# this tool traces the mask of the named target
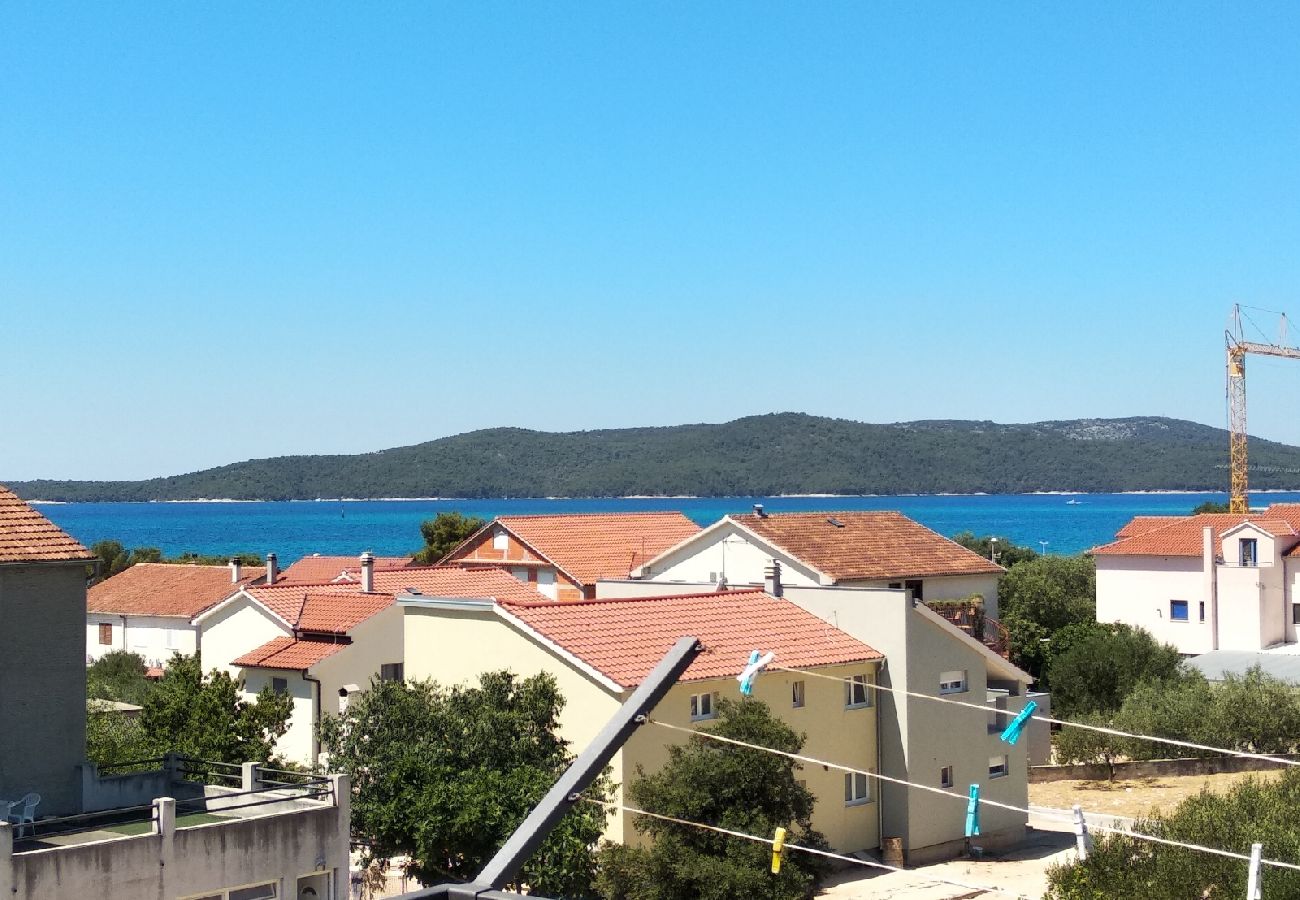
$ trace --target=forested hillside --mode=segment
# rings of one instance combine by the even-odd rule
[[[1012,425],[967,421],[927,421],[877,425],[784,412],[744,418],[728,423],[561,433],[502,428],[477,431],[416,445],[359,455],[299,456],[254,460],[188,474],[128,482],[35,481],[10,483],[23,498],[51,500],[309,499],[343,497],[500,497],[668,495],[735,496],[793,493],[862,494],[1162,490],[1225,490],[1228,434],[1222,429],[1166,418],[1081,420]],[[1253,489],[1300,487],[1300,448],[1252,439]]]

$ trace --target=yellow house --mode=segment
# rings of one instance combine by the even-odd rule
[[[695,635],[706,648],[651,714],[653,719],[685,727],[705,726],[716,716],[720,697],[739,698],[738,676],[754,649],[775,652],[778,664],[835,676],[840,682],[775,671],[762,673],[755,683],[754,696],[768,704],[776,716],[806,736],[804,753],[870,772],[877,769],[877,709],[873,690],[865,684],[853,687],[853,678],[874,684],[882,654],[791,603],[757,590],[670,596],[577,601],[572,603],[496,601],[490,598],[452,598],[403,593],[396,598],[403,611],[407,677],[449,684],[474,682],[485,671],[508,669],[524,677],[546,671],[555,677],[566,702],[560,718],[561,731],[575,752],[582,750],[678,638]],[[799,775],[817,799],[813,822],[837,851],[850,852],[879,846],[880,815],[874,779],[809,765]],[[653,773],[668,759],[667,746],[685,738],[681,733],[647,724],[636,731],[613,762],[613,780],[622,786],[634,778],[638,765]],[[615,815],[607,836],[615,840],[636,840],[630,819]]]

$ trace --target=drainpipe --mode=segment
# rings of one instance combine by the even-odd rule
[[[307,670],[303,670],[302,675],[304,681],[315,685],[313,690],[314,710],[314,720],[312,726],[312,733],[311,744],[312,750],[310,764],[315,767],[320,754],[319,733],[318,729],[322,719],[322,703],[321,696],[322,688],[320,680],[309,675]]]
[[[119,617],[122,619],[122,649],[125,653],[127,649],[127,616],[124,614]]]
[[[1211,630],[1211,650],[1219,650],[1219,620],[1217,602],[1217,574],[1214,547],[1214,530],[1207,525],[1203,530],[1203,574],[1205,582],[1205,592],[1209,606],[1209,619]]]

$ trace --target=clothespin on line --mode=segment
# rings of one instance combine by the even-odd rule
[[[1262,888],[1260,875],[1262,852],[1262,843],[1253,843],[1251,849],[1248,873],[1247,900],[1262,900]]]
[[[1006,727],[1001,734],[1001,740],[1011,745],[1016,744],[1026,723],[1037,708],[1037,701],[1030,700],[1021,711]]]
[[[737,678],[740,683],[741,695],[748,696],[752,694],[754,680],[760,671],[775,659],[775,652],[769,652],[763,655],[757,650],[752,650],[747,665]]]
[[[965,823],[965,838],[980,835],[979,814],[980,790],[979,784],[970,784],[969,795]]]
[[[772,847],[771,870],[772,874],[779,874],[780,870],[786,834],[786,829],[783,827],[776,827]]]
[[[1088,854],[1091,844],[1091,838],[1088,833],[1085,819],[1080,805],[1075,804],[1072,809],[1073,816],[1074,830],[1079,861],[1084,861],[1088,858]]]

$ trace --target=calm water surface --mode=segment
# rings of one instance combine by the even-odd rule
[[[408,553],[420,547],[419,523],[449,509],[488,519],[499,514],[679,510],[703,526],[728,513],[746,512],[758,501],[770,511],[897,510],[949,537],[961,531],[1004,535],[1021,544],[1052,553],[1075,553],[1112,539],[1116,530],[1136,514],[1182,514],[1205,500],[1224,501],[1223,493],[1190,494],[992,495],[965,496],[666,498],[642,499],[557,499],[261,502],[253,503],[80,503],[40,505],[42,512],[84,543],[114,538],[128,547],[156,546],[169,556],[189,551],[208,554],[277,552],[283,565],[310,553],[353,555],[367,549],[384,556]],[[1300,501],[1300,492],[1254,495],[1253,504]]]

